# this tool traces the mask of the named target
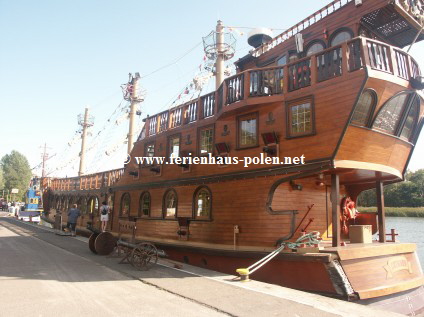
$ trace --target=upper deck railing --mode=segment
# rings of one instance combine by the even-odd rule
[[[124,172],[124,168],[120,168],[122,169],[118,169],[102,172],[76,177],[69,178],[53,179],[51,182],[50,188],[53,190],[66,191],[79,190],[83,190],[98,189],[111,186],[119,180],[122,176]]]
[[[251,56],[258,57],[271,49],[304,30],[306,28],[314,24],[327,16],[343,7],[354,0],[335,0],[298,23],[272,39],[268,42],[251,51]]]
[[[420,70],[416,61],[408,54],[400,49],[385,43],[362,37],[358,37],[338,46],[331,47],[315,54],[298,60],[286,65],[247,70],[226,79],[218,90],[156,115],[148,117],[145,136],[147,137],[187,124],[208,118],[220,113],[232,105],[250,98],[285,94],[338,77],[354,72],[367,66],[372,70],[387,73],[405,80],[420,74]],[[174,118],[168,123],[170,117]]]

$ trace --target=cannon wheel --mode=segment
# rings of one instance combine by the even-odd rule
[[[98,235],[98,233],[92,233],[89,238],[89,248],[93,253],[97,254],[95,247],[95,241]]]
[[[130,257],[130,261],[131,265],[139,270],[147,270],[155,264],[157,263],[158,259],[158,251],[156,247],[151,243],[147,242],[143,242],[136,245],[132,251]]]
[[[100,255],[108,255],[112,253],[116,245],[116,238],[109,232],[103,232],[99,234],[98,234],[96,238],[95,239],[94,245],[96,253]]]

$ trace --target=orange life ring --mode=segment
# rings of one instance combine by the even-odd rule
[[[349,231],[348,228],[348,224],[349,220],[355,219],[357,215],[358,211],[356,209],[356,205],[354,201],[349,197],[344,197],[341,201],[341,214],[340,218],[341,226],[341,230],[343,234],[348,235]]]

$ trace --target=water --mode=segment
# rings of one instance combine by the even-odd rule
[[[416,217],[386,217],[386,232],[390,232],[390,229],[394,228],[399,235],[396,237],[397,241],[402,242],[409,242],[417,244],[417,253],[422,267],[424,267],[424,218]],[[390,239],[389,235],[387,239]]]

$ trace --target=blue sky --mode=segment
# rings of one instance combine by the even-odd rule
[[[121,166],[126,147],[121,140],[127,128],[126,121],[118,126],[113,123],[124,111],[125,103],[116,111],[122,100],[120,85],[127,82],[129,72],[139,72],[142,76],[141,84],[146,91],[145,102],[141,105],[142,115],[137,122],[141,126],[141,118],[167,108],[196,74],[203,60],[202,39],[214,28],[219,18],[228,26],[257,27],[263,26],[278,29],[286,29],[328,3],[328,0],[264,1],[215,1],[215,5],[206,1],[145,1],[75,0],[71,1],[49,0],[0,0],[0,103],[3,135],[0,145],[0,157],[14,149],[24,154],[29,160],[32,168],[41,162],[41,146],[47,143],[49,154],[53,156],[47,163],[50,176],[73,176],[77,174],[79,144],[75,138],[73,146],[66,145],[73,139],[78,128],[77,117],[88,105],[96,123],[91,129],[94,149],[90,152],[87,163],[88,173]],[[411,169],[423,168],[424,141],[421,136],[410,164]],[[245,55],[250,48],[247,44],[246,36],[237,36],[236,58]],[[417,43],[411,52],[424,70],[424,43]],[[113,151],[112,147],[120,147],[112,156],[103,155],[105,150]],[[165,65],[170,65],[162,70],[150,75],[154,71]],[[275,35],[282,31],[276,29]]]

